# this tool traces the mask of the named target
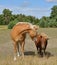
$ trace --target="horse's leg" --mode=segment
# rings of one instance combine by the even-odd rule
[[[40,49],[37,45],[37,53],[40,54]]]
[[[46,52],[45,51],[47,46],[47,42],[42,50],[43,54],[44,57],[46,54]]]
[[[14,45],[14,62],[16,60],[16,56],[17,50],[17,43],[15,41],[13,45]]]
[[[42,48],[40,46],[39,50],[39,54],[42,55]]]
[[[44,49],[44,55],[46,55],[46,54],[45,50],[47,49]]]
[[[24,50],[25,40],[24,40],[20,43],[21,47],[21,51],[23,58],[24,56]]]
[[[45,48],[43,48],[42,51],[42,56],[45,56]]]
[[[18,58],[20,56],[19,47],[19,43],[17,43],[17,52]]]
[[[47,44],[45,44],[44,53],[46,56],[46,48],[48,43],[47,39],[45,43]]]

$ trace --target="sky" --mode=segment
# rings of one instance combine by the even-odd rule
[[[10,9],[12,12],[12,14],[22,14],[34,16],[37,18],[41,18],[43,16],[50,16],[51,10],[51,8],[55,5],[57,5],[57,0],[0,0],[0,15],[5,8],[8,9]]]

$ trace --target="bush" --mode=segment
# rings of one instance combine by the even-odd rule
[[[15,24],[18,23],[18,20],[16,19],[12,21],[8,24],[8,29],[12,29]]]
[[[57,22],[49,22],[49,27],[57,27]]]
[[[40,20],[39,25],[39,26],[45,28],[43,27],[48,27],[48,23],[49,22],[45,21]]]
[[[57,27],[57,23],[56,19],[50,19],[48,25],[50,27]]]

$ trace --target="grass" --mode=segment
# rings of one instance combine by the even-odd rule
[[[26,57],[22,59],[21,57],[16,60],[18,61],[12,61],[14,60],[10,57],[6,58],[6,60],[3,60],[1,63],[1,65],[57,65],[57,57],[50,57],[49,59],[45,58],[38,58],[37,56],[31,57],[33,56],[26,56],[28,57],[24,56]]]
[[[13,43],[10,37],[10,30],[8,30],[6,25],[6,29],[4,27],[2,29],[0,29],[0,65],[57,65],[57,28],[39,28],[39,30],[38,31],[40,34],[41,32],[45,32],[49,36],[50,39],[49,40],[48,42],[47,50],[46,51],[49,52],[51,55],[50,57],[43,57],[43,58],[41,58],[36,54],[36,48],[34,42],[32,41],[28,35],[26,40],[26,44],[25,44],[25,57],[23,58],[20,56],[19,58],[17,57],[17,60],[16,61],[13,61],[13,44],[12,44]],[[1,28],[1,27],[0,28]]]
[[[0,25],[0,29],[7,29],[7,25]]]

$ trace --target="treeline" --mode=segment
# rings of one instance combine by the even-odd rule
[[[51,12],[49,17],[44,16],[40,19],[37,18],[33,16],[27,16],[23,14],[13,14],[11,13],[13,12],[8,9],[4,9],[2,12],[2,14],[0,14],[0,25],[8,25],[8,28],[12,28],[17,22],[29,22],[33,24],[39,25],[41,27],[57,27],[57,5],[56,5],[51,8]]]

